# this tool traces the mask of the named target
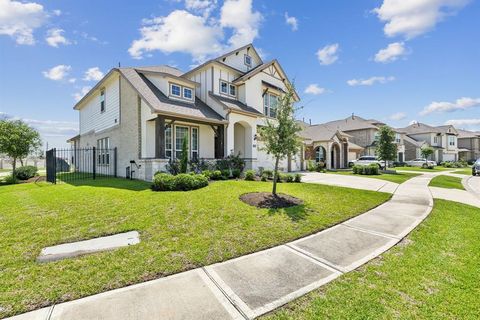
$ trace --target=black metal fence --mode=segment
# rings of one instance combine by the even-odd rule
[[[92,147],[90,148],[53,149],[46,151],[46,161],[47,181],[57,184],[57,180],[68,182],[87,179],[94,179],[108,177],[117,177],[117,148],[109,149],[101,149]]]

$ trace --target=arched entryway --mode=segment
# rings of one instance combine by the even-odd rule
[[[315,161],[317,162],[321,162],[319,161],[325,162],[326,160],[327,154],[325,148],[321,146],[318,146],[318,147],[314,149],[315,153]]]
[[[234,147],[233,151],[235,155],[240,155],[240,157],[248,159],[252,157],[252,142],[253,138],[252,133],[252,127],[247,123],[242,121],[234,123]]]
[[[331,147],[330,156],[330,167],[333,169],[339,169],[340,167],[340,147],[338,143],[334,143]]]

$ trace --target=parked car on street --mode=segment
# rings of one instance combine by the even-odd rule
[[[419,167],[433,167],[437,165],[437,163],[436,162],[431,160],[427,160],[424,158],[417,158],[417,159],[406,161],[406,163],[408,166]]]
[[[480,175],[480,157],[479,160],[478,158],[474,164],[473,163],[472,170],[472,174],[473,176]]]
[[[351,163],[353,165],[365,165],[376,164],[381,168],[383,168],[385,163],[386,162],[378,160],[376,156],[361,156],[356,160],[352,160]]]

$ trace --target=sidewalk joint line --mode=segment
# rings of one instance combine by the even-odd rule
[[[49,312],[48,312],[46,320],[50,320],[53,313],[54,307],[55,309],[56,304],[53,304],[49,310]]]
[[[387,234],[380,232],[375,231],[366,229],[364,228],[353,226],[342,223],[344,226],[361,231],[372,234],[373,235],[381,236],[392,239],[399,240],[401,239],[401,237],[393,235]],[[346,222],[348,222],[347,220]]]
[[[318,262],[341,273],[341,274],[345,274],[346,272],[343,270],[339,269],[339,267],[328,261],[324,259],[321,260],[317,257],[310,253],[307,254],[307,251],[300,250],[296,247],[293,245],[289,244],[285,244],[285,246],[286,246],[300,254],[305,256]]]
[[[220,291],[235,309],[247,320],[251,319],[245,314],[241,308],[234,303],[234,302],[229,296],[218,283],[210,274],[206,269],[205,267],[200,268],[202,269],[207,276]]]

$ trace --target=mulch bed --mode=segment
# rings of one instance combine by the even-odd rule
[[[265,208],[270,209],[285,208],[299,205],[303,204],[303,200],[297,198],[289,195],[283,194],[278,194],[274,197],[272,193],[264,192],[258,192],[256,193],[250,193],[244,194],[239,197],[241,201],[258,208]]]

